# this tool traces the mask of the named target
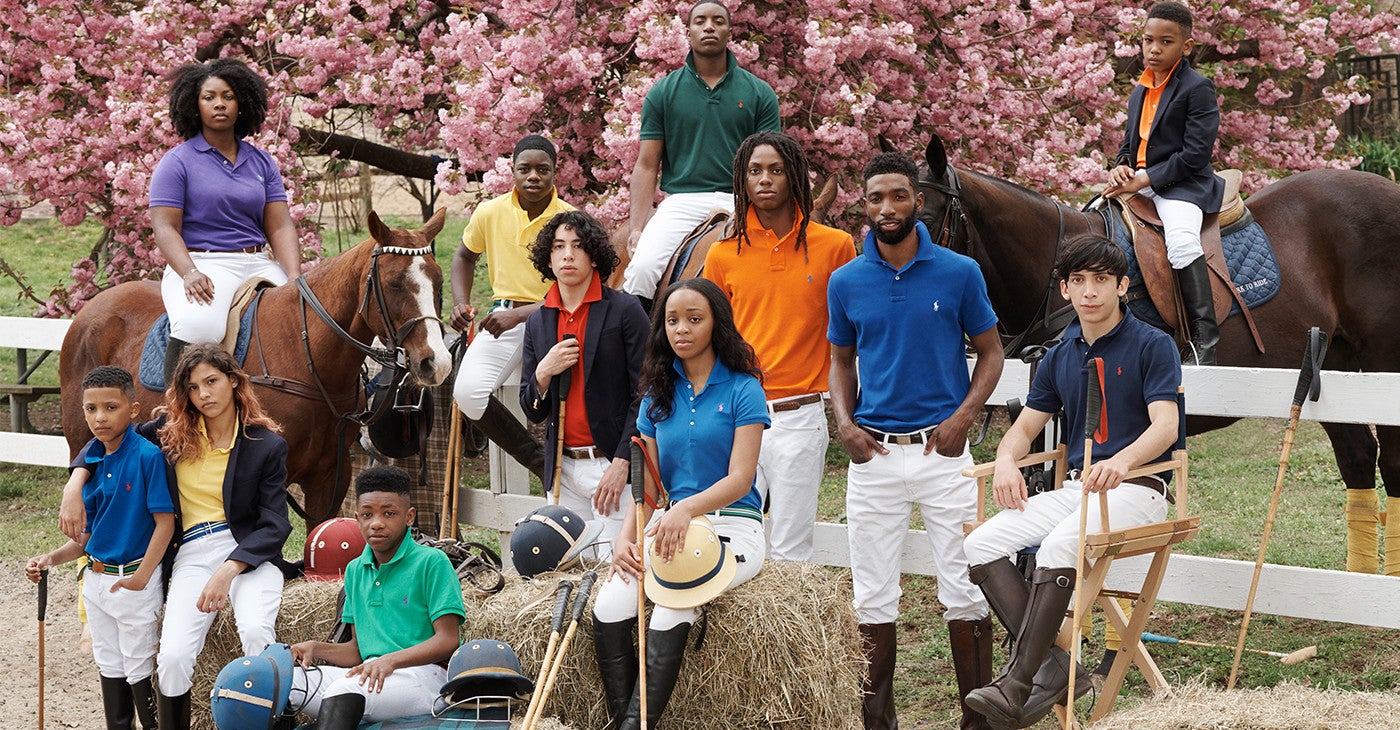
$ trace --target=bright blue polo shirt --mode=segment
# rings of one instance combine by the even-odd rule
[[[420,644],[434,636],[433,622],[445,615],[465,616],[460,581],[445,552],[419,544],[406,534],[394,556],[387,562],[377,565],[371,548],[367,545],[361,555],[347,567],[344,584],[346,597],[341,620],[355,626],[355,635],[362,660],[367,660]]]
[[[856,348],[859,390],[854,418],[859,425],[889,433],[907,433],[936,425],[952,415],[961,404],[971,386],[963,337],[979,335],[997,324],[980,268],[974,260],[934,244],[921,221],[914,226],[920,241],[914,258],[898,271],[882,258],[872,232],[867,234],[862,254],[833,273],[828,284],[829,324],[827,338],[835,346]]]
[[[117,450],[110,454],[105,454],[105,445],[94,437],[83,450],[83,464],[92,474],[82,488],[82,496],[88,519],[85,531],[91,534],[84,551],[101,562],[119,565],[141,560],[146,552],[155,528],[154,514],[175,512],[167,481],[166,460],[159,447],[142,437],[129,425]]]
[[[262,245],[267,241],[263,226],[263,214],[266,203],[287,201],[287,196],[279,169],[270,155],[245,141],[239,140],[236,163],[231,163],[202,137],[201,133],[169,151],[162,157],[151,179],[149,207],[181,208],[183,214],[181,234],[188,249],[198,251],[232,251]]]
[[[1068,327],[1061,343],[1049,351],[1038,368],[1026,402],[1028,408],[1055,415],[1063,406],[1065,417],[1062,441],[1067,444],[1069,468],[1083,468],[1083,459],[1087,363],[1090,358],[1101,357],[1104,361],[1104,400],[1107,406],[1107,441],[1094,444],[1094,461],[1109,458],[1138,439],[1150,424],[1147,405],[1162,400],[1176,401],[1182,375],[1180,358],[1172,339],[1163,332],[1134,317],[1125,307],[1119,307],[1125,316],[1118,325],[1090,345],[1084,339],[1080,322],[1076,318]],[[1172,447],[1149,463],[1168,458]]]
[[[758,378],[745,374],[736,374],[716,359],[704,389],[697,393],[685,375],[679,361],[672,364],[679,376],[674,380],[673,413],[664,420],[654,422],[648,414],[653,400],[648,392],[640,402],[637,423],[640,433],[657,440],[661,477],[672,503],[705,490],[728,475],[735,430],[741,426],[762,422],[766,429],[771,423],[762,386]],[[762,499],[752,483],[748,492],[729,506],[762,510]]]

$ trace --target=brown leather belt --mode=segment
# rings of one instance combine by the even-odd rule
[[[562,450],[562,455],[567,458],[576,459],[588,459],[605,458],[604,454],[594,446],[587,446],[578,448],[564,447]]]
[[[88,555],[90,567],[93,571],[98,573],[122,577],[135,574],[141,564],[141,560],[119,565],[115,564],[107,564]]]
[[[229,250],[227,249],[219,249],[215,250],[207,249],[189,249],[193,252],[210,253],[236,253],[253,254],[262,252],[265,247],[261,245]]]
[[[1123,479],[1123,483],[1145,487],[1152,490],[1165,497],[1169,503],[1175,503],[1175,494],[1162,479],[1152,476],[1142,476]],[[1078,481],[1081,475],[1080,470],[1070,470],[1067,474],[1068,479]]]
[[[818,403],[822,400],[822,396],[818,393],[813,393],[807,395],[799,396],[775,402],[769,403],[768,406],[769,411],[775,413],[793,411],[810,404]]]
[[[936,427],[930,427],[919,431],[907,434],[891,434],[868,428],[863,429],[879,442],[887,444],[904,445],[924,444],[929,441]]]

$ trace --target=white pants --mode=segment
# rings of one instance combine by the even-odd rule
[[[1036,567],[1051,569],[1077,568],[1079,514],[1083,492],[1079,481],[1067,480],[1062,488],[1034,495],[1027,501],[1024,510],[1002,510],[969,534],[964,545],[969,565],[981,565],[1003,557],[1012,558],[1022,549],[1038,544]],[[1163,495],[1152,489],[1136,484],[1124,483],[1108,492],[1109,524],[1115,530],[1163,521],[1169,504]],[[1091,493],[1089,499],[1086,527],[1089,534],[1101,532],[1100,499]]]
[[[628,506],[629,493],[624,489],[618,506],[606,517],[593,507],[593,496],[604,473],[611,465],[611,460],[606,458],[576,459],[566,457],[561,459],[560,480],[560,504],[587,519],[597,520],[603,524],[603,529],[597,538],[598,544],[585,550],[583,555],[592,559],[606,560],[610,558],[612,543],[619,534]]]
[[[503,333],[498,337],[483,330],[478,331],[464,355],[454,383],[453,398],[464,416],[470,420],[479,420],[484,413],[491,395],[509,379],[519,382],[525,327],[523,323]]]
[[[769,557],[775,560],[808,561],[812,555],[813,534],[829,436],[823,402],[805,404],[794,411],[770,412],[773,425],[764,432],[757,470],[757,487],[768,505]]]
[[[933,553],[938,599],[945,607],[945,620],[979,620],[988,615],[988,607],[980,591],[969,580],[963,545],[962,525],[976,516],[976,482],[960,473],[973,463],[965,445],[962,456],[948,459],[934,451],[923,455],[924,444],[887,445],[888,455],[875,454],[870,461],[848,466],[847,508],[848,534],[854,593],[854,606],[861,624],[893,623],[898,617],[901,553],[914,506],[919,508]]]
[[[298,707],[305,697],[305,707],[301,710],[314,719],[318,717],[322,702],[327,698],[348,694],[360,694],[366,698],[363,722],[377,722],[432,713],[434,701],[447,678],[447,670],[437,665],[423,665],[397,669],[387,676],[379,692],[369,692],[361,683],[362,676],[346,677],[349,668],[321,665],[308,670],[296,665],[294,671],[290,701],[292,707]]]
[[[650,298],[656,295],[656,289],[665,268],[687,234],[703,222],[713,210],[721,208],[734,212],[734,195],[726,192],[684,193],[670,194],[661,202],[643,230],[625,272],[622,290],[640,297]]]
[[[1157,195],[1149,185],[1137,193],[1152,201],[1163,224],[1165,245],[1169,262],[1173,269],[1182,269],[1203,255],[1200,233],[1204,215],[1201,208],[1190,202],[1167,198]]]
[[[124,677],[133,684],[149,677],[154,669],[161,607],[164,600],[162,588],[162,569],[158,565],[142,591],[121,589],[114,593],[110,589],[123,577],[87,570],[83,571],[82,594],[86,609],[88,625],[91,631],[94,660],[102,676],[110,678]]]
[[[281,285],[288,281],[287,273],[265,252],[249,253],[223,253],[191,251],[190,255],[197,269],[210,278],[214,288],[213,301],[209,304],[197,304],[187,300],[183,279],[169,266],[165,267],[161,285],[162,299],[170,320],[170,337],[189,343],[217,343],[222,341],[226,333],[229,312],[235,292],[245,282],[255,277],[262,277]]]
[[[746,517],[719,516],[711,514],[709,518],[719,536],[728,539],[728,549],[741,559],[737,566],[737,571],[726,592],[754,578],[763,566],[765,554],[765,542],[762,522]],[[602,584],[595,602],[594,613],[596,620],[609,623],[619,622],[637,617],[637,581],[629,577],[625,582],[618,574],[613,574]],[[701,608],[675,609],[654,605],[649,625],[652,630],[665,631],[684,623],[694,624],[701,614]],[[653,557],[651,550],[653,540],[649,536],[644,554],[648,565]],[[655,523],[665,511],[656,511],[649,525]]]
[[[217,614],[201,612],[196,606],[197,599],[213,574],[226,560],[238,543],[228,530],[183,543],[177,551],[168,593],[157,662],[157,673],[160,692],[167,696],[179,696],[190,690],[196,660],[204,645],[209,628]],[[258,654],[275,640],[275,623],[282,599],[283,577],[279,569],[270,562],[233,578],[230,589],[231,604],[244,655]]]

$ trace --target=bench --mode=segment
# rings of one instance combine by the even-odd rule
[[[34,429],[28,418],[28,405],[41,397],[60,393],[60,386],[37,385],[28,382],[33,373],[43,364],[51,353],[60,350],[71,321],[22,317],[0,317],[0,347],[10,347],[16,349],[16,378],[14,382],[0,382],[0,395],[8,398],[10,414],[10,431],[20,433],[32,433]],[[28,356],[31,349],[41,351],[37,359],[31,364]]]

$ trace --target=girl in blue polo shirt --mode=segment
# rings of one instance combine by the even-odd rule
[[[669,561],[683,546],[692,518],[707,515],[719,537],[737,557],[737,571],[724,590],[753,579],[762,566],[766,554],[761,499],[754,485],[762,433],[770,423],[756,355],[738,332],[728,300],[717,286],[706,279],[691,279],[672,285],[655,305],[642,375],[638,427],[651,457],[658,462],[661,481],[669,491],[669,506],[652,514],[647,533],[647,559]],[[635,543],[637,514],[630,510],[613,548],[612,572],[601,588],[594,609],[595,650],[614,725],[624,729],[640,727],[640,697],[637,658],[632,639],[636,632],[638,583],[644,574],[642,552]],[[653,608],[647,640],[647,724],[654,727],[675,687],[689,630],[700,614],[700,608],[675,609],[658,605]]]

